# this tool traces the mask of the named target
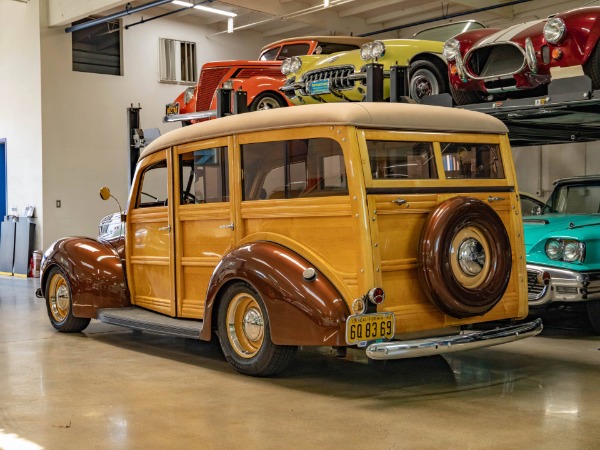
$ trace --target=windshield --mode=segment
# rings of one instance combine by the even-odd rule
[[[555,189],[543,211],[544,214],[595,214],[600,212],[600,185],[564,185]]]
[[[460,21],[462,22],[451,23],[426,29],[418,32],[413,37],[414,39],[438,41],[443,42],[458,34],[473,30],[486,28],[486,26],[479,22],[473,21]]]

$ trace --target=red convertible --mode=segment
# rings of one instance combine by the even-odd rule
[[[505,29],[480,29],[459,34],[445,42],[444,55],[448,62],[450,86],[455,102],[460,105],[486,100],[490,101],[510,97],[543,95],[556,69],[569,67],[579,68],[578,72],[591,78],[593,89],[600,89],[600,49],[598,42],[600,35],[600,6],[580,8],[560,13],[545,19],[515,25]]]

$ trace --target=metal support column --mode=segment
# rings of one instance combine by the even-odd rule
[[[367,91],[366,96],[366,101],[371,102],[383,102],[383,65],[376,63],[370,63],[366,65],[366,73],[367,77],[366,82]]]

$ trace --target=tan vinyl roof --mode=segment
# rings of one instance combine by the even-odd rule
[[[369,42],[373,41],[373,39],[369,38],[349,36],[301,36],[303,37],[298,37],[282,39],[264,46],[261,50],[261,53],[268,48],[284,43],[288,42],[301,41],[315,41],[339,44],[353,44],[359,47],[363,44]]]
[[[505,134],[509,131],[502,122],[486,114],[454,108],[412,104],[390,103],[353,103],[341,102],[287,107],[235,115],[199,123],[169,132],[153,141],[140,155],[141,159],[157,151],[168,147],[205,139],[255,131],[278,130],[296,127],[326,125],[353,125],[361,128],[433,132],[463,132],[501,134]]]

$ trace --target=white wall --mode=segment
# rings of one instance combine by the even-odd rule
[[[98,194],[100,186],[107,185],[124,207],[127,200],[129,148],[126,110],[131,104],[142,107],[140,118],[142,128],[159,127],[163,133],[180,125],[162,123],[165,104],[173,101],[185,86],[158,83],[158,44],[161,37],[197,42],[198,65],[211,60],[236,59],[248,59],[248,55],[257,55],[265,42],[256,32],[244,32],[207,37],[220,29],[204,27],[183,18],[174,19],[164,18],[123,30],[123,48],[124,76],[114,76],[75,72],[71,71],[71,35],[64,32],[64,28],[47,28],[45,4],[42,16],[41,46],[42,52],[42,83],[44,224],[43,237],[44,247],[55,239],[67,235],[96,235],[98,222],[105,215],[118,209],[113,201],[103,202]],[[124,19],[126,23],[138,22],[141,16],[135,15]],[[56,200],[61,200],[61,208],[56,208]],[[153,16],[152,12],[145,12],[143,17]]]
[[[0,138],[6,139],[7,167],[8,209],[13,205],[17,206],[19,214],[23,214],[26,205],[31,204],[36,207],[36,248],[41,248],[41,229],[43,215],[42,198],[42,164],[41,85],[40,62],[39,7],[38,0],[27,3],[5,0],[0,2],[0,81]]]
[[[522,191],[537,195],[545,200],[552,191],[552,184],[554,180],[565,177],[585,175],[600,174],[600,140],[596,142],[524,147],[514,147],[513,152],[519,188]]]

